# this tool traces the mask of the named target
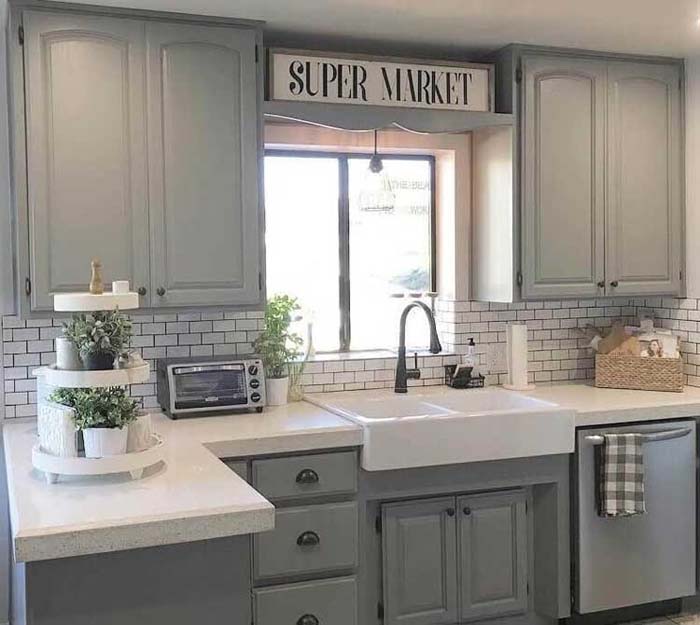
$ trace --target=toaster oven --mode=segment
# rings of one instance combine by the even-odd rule
[[[241,359],[228,357],[184,358],[162,359],[158,361],[157,372],[157,394],[159,403],[164,412],[173,419],[190,416],[203,416],[236,410],[261,412],[265,404],[265,387],[262,361],[253,356]]]

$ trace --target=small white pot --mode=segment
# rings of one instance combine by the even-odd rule
[[[265,404],[271,406],[279,406],[286,405],[288,401],[289,383],[289,377],[285,377],[281,378],[266,378],[266,397]]]
[[[99,458],[110,456],[125,454],[127,449],[128,429],[124,428],[120,429],[116,428],[89,428],[82,430],[83,434],[85,453],[85,458]]]
[[[152,435],[151,418],[150,414],[144,414],[128,425],[128,432],[127,453],[136,452],[145,450],[151,447],[152,443]]]
[[[55,339],[56,359],[56,365],[57,369],[66,370],[83,370],[83,365],[78,351],[75,347],[66,337],[58,337]]]

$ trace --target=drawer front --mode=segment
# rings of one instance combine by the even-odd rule
[[[276,500],[310,496],[357,492],[357,471],[356,452],[345,452],[259,460],[252,462],[254,487],[267,498]]]
[[[357,564],[358,512],[356,502],[301,507],[277,510],[274,531],[254,535],[254,570],[256,580],[308,574],[325,571],[329,572],[352,568]]]
[[[312,625],[316,623],[320,625],[358,625],[357,586],[355,578],[343,578],[328,581],[294,584],[254,591],[256,625]]]

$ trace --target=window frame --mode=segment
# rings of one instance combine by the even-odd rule
[[[339,299],[338,303],[340,316],[339,345],[337,352],[351,352],[351,298],[350,267],[349,168],[348,161],[354,159],[370,159],[373,153],[362,151],[356,152],[295,148],[271,148],[265,147],[264,158],[270,157],[333,158],[338,162],[338,196],[339,286]],[[437,290],[437,218],[436,185],[436,160],[433,154],[397,154],[380,152],[381,157],[390,160],[427,161],[430,169],[430,217],[429,221],[430,255],[429,280],[431,293]],[[319,353],[336,353],[332,351]]]

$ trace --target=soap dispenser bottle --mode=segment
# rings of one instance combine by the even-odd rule
[[[465,365],[472,368],[471,377],[478,377],[479,373],[478,366],[476,350],[476,345],[473,337],[470,337],[467,345],[467,349],[465,359]]]

